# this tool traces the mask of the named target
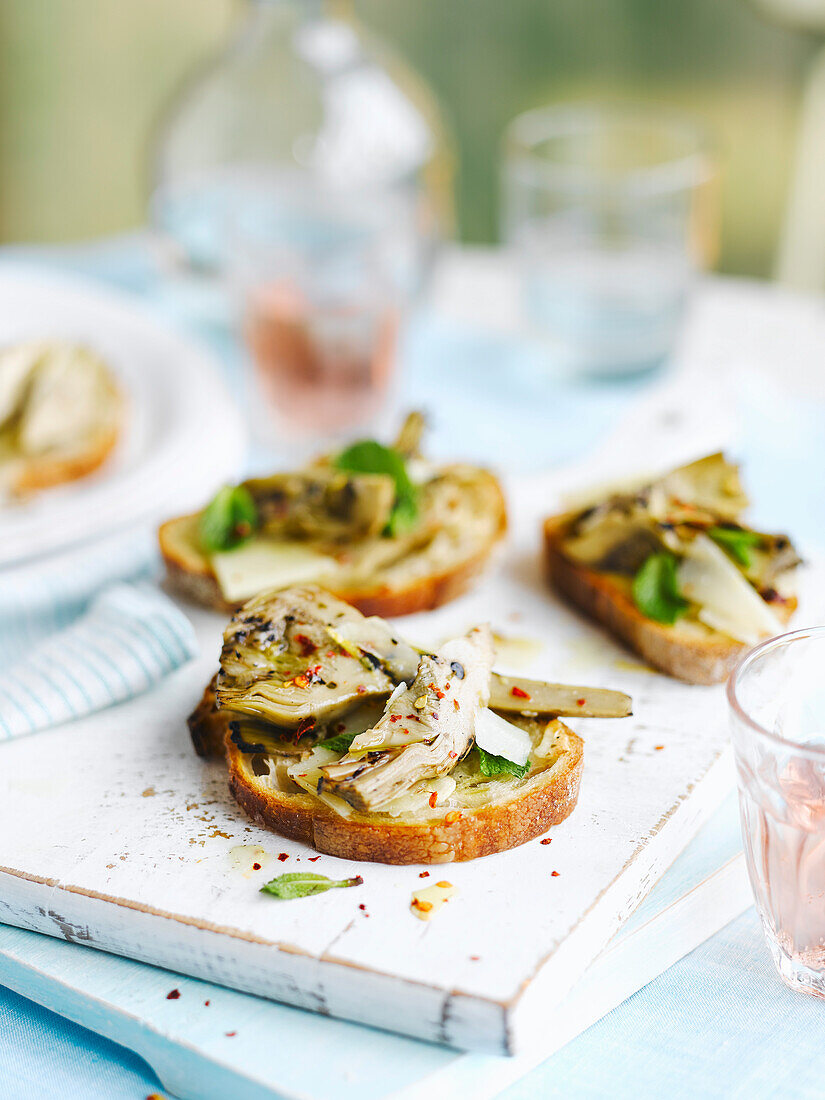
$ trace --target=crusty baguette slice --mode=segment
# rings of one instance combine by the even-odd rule
[[[444,468],[444,481],[455,479],[460,504],[444,511],[447,519],[434,540],[404,549],[405,540],[398,540],[399,556],[392,558],[394,539],[372,539],[346,549],[347,563],[336,576],[322,578],[326,589],[364,613],[388,618],[434,609],[462,595],[484,568],[497,542],[503,537],[507,527],[506,507],[501,486],[493,474],[480,468],[457,466]],[[197,514],[169,520],[159,528],[159,543],[170,587],[185,598],[217,610],[236,611],[244,601],[226,602],[207,558],[199,548]],[[369,563],[378,551],[379,564],[372,568]]]
[[[609,574],[601,573],[573,561],[564,554],[562,546],[571,514],[548,518],[544,525],[544,563],[548,580],[566,600],[600,623],[654,667],[672,676],[690,683],[707,685],[724,682],[749,646],[697,623],[692,631],[683,624],[669,626],[647,618],[636,607],[628,591]],[[777,611],[783,621],[788,621],[796,607],[796,599],[790,599]]]
[[[341,816],[293,783],[274,781],[264,756],[242,752],[229,736],[228,717],[214,709],[214,680],[188,722],[198,754],[213,757],[220,754],[220,732],[225,730],[224,743],[231,792],[239,804],[257,824],[323,852],[343,858],[398,864],[459,862],[513,848],[540,835],[569,816],[576,804],[583,765],[583,741],[560,721],[507,717],[530,731],[536,748],[551,728],[552,752],[545,758],[531,757],[534,769],[523,781],[496,782],[497,795],[489,803],[464,809],[452,805],[408,818],[354,812],[348,817]]]

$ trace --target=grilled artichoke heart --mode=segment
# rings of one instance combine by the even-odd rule
[[[392,478],[379,474],[349,474],[321,464],[306,471],[276,474],[268,477],[248,480],[244,484],[256,503],[262,532],[270,536],[317,540],[327,542],[345,542],[379,535],[387,524],[395,497],[395,486]]]
[[[236,614],[226,628],[216,689],[217,700],[221,709],[263,719],[282,729],[310,728],[327,721],[371,697],[384,697],[391,693],[394,683],[378,664],[374,667],[352,647],[343,648],[337,640],[352,622],[362,620],[362,616],[350,606],[318,588],[310,586],[257,596]]]
[[[435,778],[451,771],[473,744],[477,714],[489,699],[489,684],[493,658],[491,628],[485,626],[473,629],[467,636],[446,643],[437,654],[422,656],[413,684],[394,693],[383,715],[373,727],[356,736],[347,754],[338,762],[321,768],[323,776],[320,789],[339,796],[359,810],[375,811],[422,780]]]
[[[625,491],[612,493],[571,517],[564,545],[564,553],[572,559],[600,571],[633,577],[651,554],[666,552],[680,556],[699,533],[720,531],[746,534],[748,538],[748,564],[742,570],[748,580],[761,592],[772,587],[776,578],[801,562],[788,537],[755,532],[739,523],[749,501],[741,486],[738,467],[717,453],[678,468],[658,478]]]

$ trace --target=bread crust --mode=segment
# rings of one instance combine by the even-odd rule
[[[229,776],[229,788],[236,801],[256,824],[303,843],[323,853],[349,859],[399,864],[460,862],[510,849],[537,837],[566,818],[576,806],[583,766],[583,741],[560,722],[563,751],[550,767],[536,774],[512,799],[461,812],[458,819],[447,821],[448,813],[425,824],[379,819],[373,815],[356,813],[345,819],[303,790],[280,792],[259,782],[253,768],[255,757],[241,752],[229,737],[228,717],[215,709],[214,677],[188,722],[193,741],[199,755],[215,757],[225,753]]]
[[[465,593],[484,569],[495,546],[505,534],[507,527],[506,505],[500,483],[490,474],[484,471],[495,502],[495,522],[489,538],[472,553],[449,568],[416,578],[408,584],[401,587],[377,584],[362,589],[339,586],[327,582],[324,586],[334,595],[350,604],[365,615],[391,618],[434,609]],[[198,515],[189,515],[166,521],[158,530],[159,543],[166,570],[168,586],[177,594],[193,602],[221,611],[234,612],[246,601],[231,603],[224,599],[217,581],[205,559],[185,552],[185,540],[177,537],[182,525],[192,526]]]
[[[119,435],[119,425],[113,424],[109,429],[100,432],[83,448],[69,454],[28,457],[17,459],[8,482],[11,491],[20,495],[52,487],[85,477],[100,467],[106,460],[116,445]]]
[[[609,631],[656,668],[676,678],[695,684],[710,685],[725,681],[749,646],[718,632],[701,638],[684,638],[669,626],[647,618],[640,612],[626,592],[608,576],[573,561],[564,554],[562,544],[571,516],[566,514],[549,518],[544,523],[544,566],[548,581],[567,601],[607,627]],[[796,599],[791,599],[778,612],[785,622],[796,608]]]
[[[356,813],[345,819],[306,793],[285,793],[258,785],[246,764],[247,759],[229,739],[226,744],[230,791],[249,817],[259,825],[306,844],[323,853],[348,859],[396,864],[426,864],[465,861],[516,847],[538,836],[568,817],[576,805],[583,765],[583,741],[565,726],[565,748],[562,755],[550,768],[534,777],[519,794],[508,801],[461,812],[455,820],[448,811],[439,819],[423,823],[378,820],[373,816]]]

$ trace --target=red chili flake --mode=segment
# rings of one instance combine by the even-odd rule
[[[335,657],[336,654],[334,650],[330,650],[324,655],[329,659]]]
[[[391,723],[394,723],[400,720],[400,716],[398,715],[390,715],[389,719]]]
[[[586,701],[584,698],[581,698],[576,700],[576,705],[580,707],[584,706]]]
[[[439,720],[439,715],[435,712],[431,712],[431,717],[435,720]]]
[[[454,698],[454,707],[455,711],[460,709],[460,705],[458,700]]]
[[[170,991],[167,995],[166,999],[170,1000],[174,1000],[179,999],[181,995],[179,989],[175,988]]]
[[[208,1007],[210,1006],[211,1002],[210,1000],[206,1000],[204,1003],[205,1006]]]
[[[315,728],[316,722],[315,718],[311,716],[308,716],[301,720],[296,728],[295,742],[299,741],[303,736],[311,731]]]
[[[553,838],[545,838],[539,842],[543,845],[547,845],[551,843],[552,839]]]
[[[367,689],[365,685],[359,685],[356,690],[357,694],[361,695],[366,693]]]
[[[521,688],[517,686],[513,686],[511,690],[511,695],[514,697],[521,698],[526,700],[530,700],[531,698],[530,694],[525,691]]]
[[[256,871],[261,869],[261,864],[257,862],[256,862],[252,864],[252,869]]]
[[[284,861],[288,859],[289,855],[286,853],[280,853],[277,857],[279,861]]]
[[[476,955],[471,955],[470,957],[469,955],[470,961],[478,961],[480,960],[480,956]]]
[[[437,690],[435,693],[437,697],[439,700],[443,699],[445,694],[443,691]]]
[[[429,805],[431,808],[435,808],[437,801],[437,792],[433,791],[429,797]]]
[[[315,856],[317,857],[309,857],[309,861],[313,862],[317,861],[322,857],[318,856]]]
[[[225,1032],[226,1037],[235,1037],[238,1033],[235,1031]]]
[[[449,758],[452,759],[457,759],[458,755],[459,754],[455,751],[451,750],[448,754]]]
[[[301,657],[307,657],[316,652],[317,648],[316,644],[303,633],[294,635],[294,640],[301,648]]]
[[[366,909],[366,905],[364,903],[360,903],[362,904],[359,904],[359,909],[363,911],[367,910]]]
[[[559,872],[554,870],[554,871],[551,872],[551,877],[559,877]]]
[[[429,877],[430,873],[431,872],[425,871],[419,873],[419,877],[422,878]]]
[[[448,681],[445,685],[445,691],[447,691],[451,690],[451,683]]]
[[[659,745],[654,746],[655,750],[655,751],[659,751],[664,750],[665,746],[661,744]]]

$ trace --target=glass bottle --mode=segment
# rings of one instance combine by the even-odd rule
[[[323,436],[350,432],[372,420],[383,406],[392,376],[399,321],[422,283],[438,241],[451,226],[451,161],[435,101],[411,71],[383,44],[352,21],[326,12],[319,0],[252,0],[245,20],[225,51],[185,87],[161,126],[154,159],[153,220],[175,269],[234,291],[274,437]]]

